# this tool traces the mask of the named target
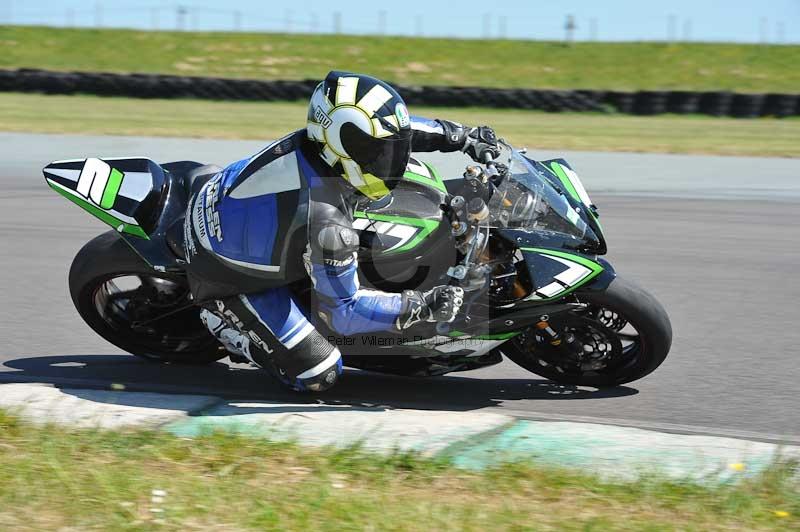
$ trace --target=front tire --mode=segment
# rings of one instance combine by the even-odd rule
[[[69,275],[70,294],[76,309],[85,322],[101,337],[123,350],[150,361],[165,363],[196,364],[208,364],[226,357],[227,353],[201,322],[199,315],[200,308],[192,304],[185,275],[157,272],[145,263],[115,231],[109,231],[93,239],[81,249],[73,260]]]
[[[582,369],[579,364],[571,363],[555,348],[543,342],[530,341],[535,334],[533,328],[502,345],[500,349],[503,354],[525,369],[559,383],[600,387],[612,387],[637,380],[651,373],[662,364],[670,350],[672,339],[672,330],[669,318],[662,305],[648,292],[633,282],[616,277],[605,291],[587,291],[577,294],[577,299],[588,306],[584,316],[569,316],[564,323],[572,319],[575,331],[585,330],[592,337],[607,335],[602,344],[611,346],[610,351],[617,351],[618,359],[609,361],[605,368]],[[629,325],[637,333],[635,341],[623,348],[620,339],[635,336],[617,330],[613,323]],[[602,323],[605,316],[612,316],[611,323]]]

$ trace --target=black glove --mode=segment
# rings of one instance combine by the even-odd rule
[[[396,324],[399,330],[403,330],[421,322],[453,322],[463,302],[464,293],[462,288],[453,286],[438,286],[426,292],[407,290],[402,293],[403,303],[403,311],[398,317]]]
[[[499,157],[500,153],[498,146],[496,134],[493,129],[487,126],[481,126],[470,129],[464,144],[462,151],[468,154],[474,161],[482,163],[487,162],[485,157],[488,153],[493,158]]]

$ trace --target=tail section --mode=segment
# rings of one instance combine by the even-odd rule
[[[51,188],[121,233],[147,239],[156,226],[159,217],[162,197],[165,191],[165,173],[158,164],[146,158],[88,158],[53,162],[43,169],[45,179]]]

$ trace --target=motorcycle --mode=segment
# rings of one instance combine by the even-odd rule
[[[651,294],[631,281],[617,276],[611,264],[600,256],[608,252],[598,213],[576,172],[562,159],[536,161],[502,140],[499,157],[468,166],[463,175],[445,180],[433,166],[413,159],[391,195],[376,201],[362,201],[354,213],[354,229],[360,233],[359,272],[363,286],[393,292],[445,284],[461,285],[465,293],[462,309],[453,323],[417,324],[405,334],[338,335],[318,319],[316,325],[341,350],[345,366],[392,374],[428,376],[475,369],[499,363],[505,356],[533,373],[560,383],[604,387],[636,381],[652,372],[666,359],[673,334],[667,312]],[[148,360],[164,363],[205,364],[230,356],[201,323],[198,312],[209,297],[197,297],[186,277],[191,252],[183,238],[190,195],[214,186],[220,167],[187,161],[159,164],[145,158],[88,158],[53,162],[42,170],[49,187],[114,228],[88,242],[75,256],[68,276],[71,298],[80,316],[95,332],[121,349]],[[313,290],[304,275],[284,280],[301,301],[313,301]],[[230,287],[228,295],[275,286],[272,280],[253,279],[246,287]],[[297,201],[304,191],[296,185],[275,189],[276,197]],[[301,209],[284,209],[295,227],[303,224]],[[303,271],[299,261],[290,271]]]

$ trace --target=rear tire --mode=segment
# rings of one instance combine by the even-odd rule
[[[175,323],[183,326],[175,329],[175,338],[170,338],[170,331],[160,339],[156,336],[147,336],[146,327],[141,330],[125,326],[124,315],[129,313],[130,299],[123,310],[108,302],[113,295],[103,291],[115,279],[133,277],[152,284],[164,280],[188,294],[188,286],[185,276],[158,272],[145,263],[115,231],[109,231],[91,240],[81,249],[73,260],[69,275],[70,294],[75,307],[82,318],[94,331],[106,340],[123,350],[150,361],[165,363],[196,364],[208,364],[226,357],[227,353],[201,322],[199,315],[200,307],[193,306],[175,314]],[[175,302],[174,309],[190,304],[190,300]],[[163,314],[170,311],[168,304],[157,311]]]
[[[536,350],[526,350],[520,341],[510,340],[499,347],[500,351],[517,364],[532,372],[559,383],[600,387],[611,387],[638,380],[652,372],[661,365],[669,352],[672,340],[672,330],[669,318],[662,305],[648,292],[633,282],[617,277],[604,292],[585,291],[576,295],[579,301],[618,313],[638,332],[639,343],[630,355],[631,359],[616,367],[606,370],[578,372],[560,371],[558,365],[536,354]]]

